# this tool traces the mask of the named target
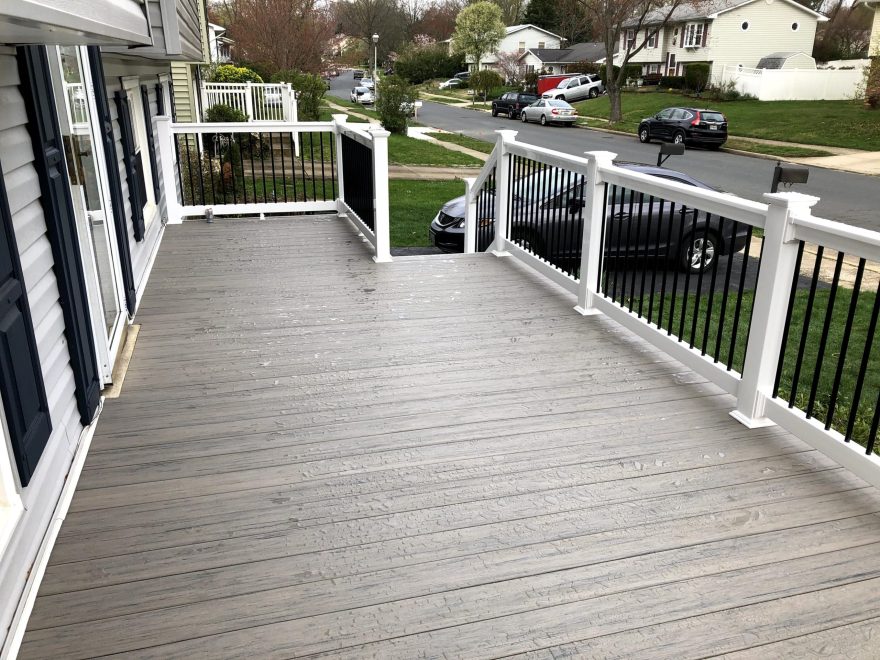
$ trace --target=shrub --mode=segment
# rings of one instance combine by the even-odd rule
[[[240,122],[244,122],[248,121],[248,117],[244,112],[225,104],[217,104],[208,109],[205,113],[205,121],[211,123]]]
[[[706,87],[709,81],[710,67],[708,63],[697,62],[688,64],[685,69],[685,83],[686,89],[700,94]]]
[[[439,44],[421,47],[414,46],[407,49],[399,56],[394,65],[396,74],[413,84],[420,84],[428,80],[439,78],[447,79],[464,70],[466,66],[462,55],[449,55],[445,44]]]
[[[536,93],[537,89],[538,73],[536,72],[530,72],[526,73],[522,82],[522,91]]]
[[[261,76],[251,69],[244,67],[239,67],[232,65],[219,65],[210,74],[210,82],[225,83],[240,83],[253,82],[260,83],[264,82]]]
[[[685,85],[685,80],[684,76],[662,76],[659,81],[659,87],[665,89],[683,89]]]
[[[491,90],[495,88],[503,86],[504,82],[502,78],[496,71],[486,69],[476,72],[472,74],[468,82],[476,93],[481,93],[485,102]]]
[[[409,115],[409,110],[417,98],[415,91],[400,75],[393,75],[379,80],[375,108],[385,129],[393,133],[405,133]]]
[[[865,91],[865,102],[868,107],[875,110],[880,109],[880,56],[874,56],[866,74]]]
[[[298,120],[303,121],[315,121],[319,120],[321,102],[327,92],[327,83],[319,76],[292,70],[278,71],[271,79],[272,82],[289,82],[297,94],[297,104]]]

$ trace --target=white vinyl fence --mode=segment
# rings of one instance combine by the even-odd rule
[[[614,163],[615,153],[590,151],[580,158],[517,141],[514,130],[501,130],[494,150],[478,178],[466,180],[465,252],[486,251],[520,261],[576,296],[581,315],[605,314],[734,396],[732,416],[750,428],[778,424],[873,484],[880,486],[880,457],[876,453],[880,415],[876,368],[880,357],[880,233],[814,217],[810,211],[819,199],[794,192],[766,194],[762,203],[653,176]]]
[[[204,111],[221,104],[234,108],[245,114],[250,122],[294,122],[298,120],[296,94],[289,83],[249,83],[202,83],[201,93],[202,97],[202,106]]]
[[[739,92],[753,96],[763,101],[804,100],[847,100],[855,98],[860,94],[865,72],[862,68],[848,69],[764,69],[742,68],[730,65],[725,67],[723,76],[725,81],[732,81]]]

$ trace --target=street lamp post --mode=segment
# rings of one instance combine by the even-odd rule
[[[372,36],[372,40],[374,47],[374,60],[373,73],[374,91],[377,84],[377,45],[379,40],[379,36],[376,32]]]

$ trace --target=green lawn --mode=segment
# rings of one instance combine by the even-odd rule
[[[462,166],[481,167],[483,163],[475,157],[448,149],[425,140],[421,140],[398,134],[392,134],[389,139],[389,160],[391,164],[423,166]]]
[[[394,179],[389,181],[389,189],[391,202],[390,213],[391,247],[428,247],[428,227],[442,205],[451,199],[464,194],[465,186],[463,182],[454,180],[439,181],[406,180]]]
[[[427,135],[441,141],[460,145],[487,154],[491,153],[495,144],[460,134],[456,133],[448,133],[430,132]]]
[[[727,140],[724,146],[728,148],[783,157],[800,158],[819,157],[832,155],[832,153],[827,151],[812,148],[794,147],[764,144],[736,138],[732,138]]]
[[[855,384],[865,350],[866,338],[876,293],[863,291],[858,298],[852,331],[844,361],[841,383],[831,426],[841,433],[845,432],[853,403]],[[813,416],[822,421],[826,421],[845,326],[852,290],[840,287],[837,292],[823,360],[819,375],[815,407]],[[829,290],[818,290],[816,295],[808,327],[795,406],[806,411],[810,391],[817,368],[819,344],[829,300]],[[875,337],[861,400],[855,420],[853,436],[859,444],[866,445],[880,389],[880,361],[877,357],[880,346],[880,338]],[[796,293],[791,328],[785,349],[779,396],[788,400],[792,390],[796,360],[799,351],[809,292],[802,289]],[[691,293],[686,300],[679,295],[673,312],[668,288],[660,326],[669,330],[672,311],[672,334],[679,335],[683,313],[684,338],[689,341],[697,296]],[[753,291],[743,293],[741,313],[732,365],[735,370],[742,371],[753,298]],[[734,328],[735,298],[731,295],[727,300],[719,361],[726,364]],[[712,300],[712,310],[706,353],[714,355],[723,297],[716,292]],[[694,346],[702,350],[709,295],[700,295]],[[653,321],[660,319],[659,296],[655,296]],[[649,302],[645,299],[642,310],[647,316]],[[638,310],[637,298],[632,307]],[[679,281],[679,292],[684,284]],[[874,451],[880,454],[880,446]]]
[[[731,135],[779,140],[805,144],[822,145],[871,150],[880,150],[880,113],[872,111],[855,101],[792,101],[766,102],[745,100],[724,102],[707,101],[669,92],[649,92],[645,93],[625,93],[622,98],[623,120],[616,128],[634,132],[640,120],[670,106],[703,106],[722,111],[729,119]],[[575,104],[581,116],[608,119],[610,112],[609,98],[605,96]]]

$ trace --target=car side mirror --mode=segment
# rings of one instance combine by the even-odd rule
[[[585,201],[581,198],[574,197],[569,199],[567,205],[568,213],[573,215],[578,213],[581,209],[585,208]]]

